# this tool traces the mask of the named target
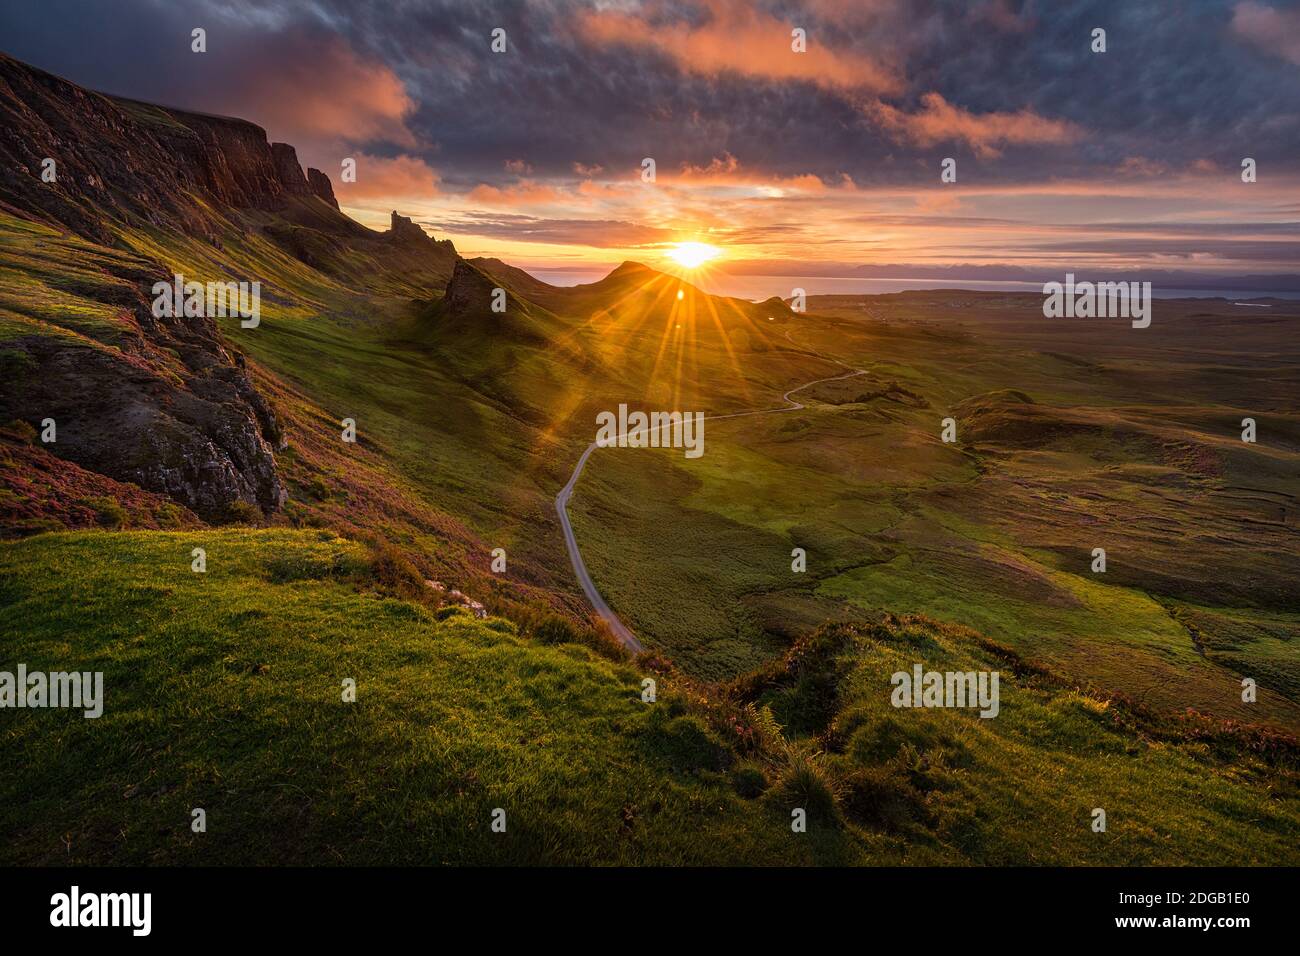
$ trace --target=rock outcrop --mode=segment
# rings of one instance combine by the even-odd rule
[[[298,160],[294,147],[284,143],[271,143],[271,149],[276,178],[285,195],[308,196],[312,194],[308,181]]]
[[[88,244],[82,250],[92,261],[45,272],[42,281],[108,307],[113,321],[82,332],[74,320],[65,325],[57,302],[36,310],[37,322],[7,326],[0,391],[0,421],[55,422],[57,439],[42,449],[100,475],[168,495],[207,520],[221,520],[240,510],[237,502],[271,512],[283,506],[286,496],[273,453],[284,441],[275,414],[253,385],[241,356],[228,352],[213,317],[156,318],[149,295],[154,283],[172,278],[161,262]],[[310,197],[314,194],[291,146],[269,143],[263,129],[242,120],[188,113],[100,95],[0,54],[0,207],[9,213],[120,251],[119,232],[147,225],[166,233],[200,236],[220,247],[221,237],[243,229],[237,209],[280,210],[292,200],[306,201],[325,215],[337,215]],[[115,281],[86,281],[78,276],[84,267]],[[35,251],[48,240],[23,236]]]
[[[386,236],[390,241],[403,244],[429,242],[434,241],[410,218],[402,216],[394,210],[391,214],[390,228]]]
[[[334,195],[331,181],[327,175],[315,168],[308,168],[307,173],[308,184],[311,192],[337,210],[339,205]]]
[[[463,260],[459,260],[455,265],[452,276],[445,290],[441,305],[445,316],[449,319],[471,319],[485,315],[499,316],[526,311],[526,305],[505,289],[505,313],[493,312],[491,308],[496,288],[501,288],[493,278]]]
[[[227,352],[213,319],[204,317],[155,318],[144,294],[122,301],[118,320],[128,331],[113,348],[89,342],[73,347],[63,336],[32,334],[6,340],[6,357],[18,373],[0,381],[0,419],[21,419],[39,427],[48,418],[55,422],[56,440],[43,448],[88,470],[170,496],[210,522],[230,518],[235,501],[269,512],[281,508],[287,497],[272,453],[285,442],[276,415],[250,381],[242,356]],[[126,276],[138,290],[168,278],[159,271]]]

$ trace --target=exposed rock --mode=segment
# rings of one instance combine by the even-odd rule
[[[491,306],[495,289],[500,287],[496,281],[464,260],[458,260],[444,294],[442,302],[444,316],[453,319],[476,316],[486,313],[491,314]],[[506,290],[506,313],[525,311],[525,305]]]
[[[334,208],[339,210],[339,205],[333,193],[331,181],[327,175],[315,168],[308,168],[307,173],[308,184],[312,193],[326,202]]]
[[[400,243],[425,242],[433,242],[432,238],[409,218],[400,215],[394,210],[391,214],[391,223],[387,238],[394,242]]]
[[[111,244],[115,236],[106,219],[152,225],[212,239],[219,228],[220,207],[278,209],[291,197],[308,197],[312,193],[291,145],[269,143],[264,129],[244,120],[181,111],[96,93],[0,54],[0,203],[22,215],[60,227],[97,242]],[[42,182],[42,163],[47,158],[55,161],[56,181]]]
[[[307,196],[313,194],[296,155],[296,151],[293,146],[283,143],[271,143],[271,151],[277,177],[285,194],[301,196]]]
[[[0,381],[0,419],[22,419],[38,427],[45,418],[55,419],[58,439],[44,449],[99,474],[173,497],[207,520],[222,520],[237,500],[271,512],[282,507],[288,495],[278,476],[273,450],[284,439],[273,411],[253,386],[240,360],[233,359],[223,346],[213,318],[155,318],[143,293],[119,318],[136,329],[120,349],[87,344],[70,347],[61,337],[35,335],[12,338],[5,344],[21,373]]]

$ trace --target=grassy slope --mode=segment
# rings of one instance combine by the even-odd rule
[[[1084,681],[1174,710],[1189,706],[1236,719],[1300,728],[1300,613],[1290,572],[1297,556],[1295,531],[1281,518],[1300,458],[1279,384],[1262,384],[1251,360],[1271,348],[1268,330],[1183,313],[1140,348],[1094,331],[1043,330],[1029,318],[1008,331],[993,324],[1002,316],[1028,315],[1022,302],[988,304],[988,330],[976,336],[937,294],[889,322],[804,316],[795,337],[871,372],[801,394],[806,411],[709,424],[704,458],[688,462],[675,452],[612,450],[594,455],[570,508],[587,563],[610,602],[653,644],[696,673],[722,679],[745,670],[811,622],[861,611],[914,611],[970,625]],[[1269,440],[1248,447],[1235,438],[1243,406],[1268,422]],[[964,440],[953,446],[938,442],[939,418],[955,415]],[[1258,704],[1240,702],[1241,675],[1261,681]],[[1091,573],[1091,549],[1102,544],[1109,551],[1106,575]],[[790,573],[790,550],[808,550],[808,573]],[[1196,378],[1203,348],[1217,356],[1213,374]]]
[[[914,861],[932,851],[986,864],[1103,863],[1114,865],[1295,863],[1300,857],[1293,837],[1300,819],[1296,739],[1239,729],[1199,717],[1169,718],[1112,698],[1083,693],[969,630],[924,619],[890,617],[874,626],[833,626],[798,644],[784,666],[769,667],[763,677],[742,682],[790,728],[813,733],[826,749],[825,771],[840,786],[840,807],[848,822],[908,846]],[[990,720],[960,709],[895,709],[890,702],[890,675],[919,663],[928,671],[999,671],[1001,712]],[[1098,834],[1091,828],[1094,808],[1106,810],[1106,831]]]
[[[425,607],[377,594],[361,548],[326,531],[217,531],[48,534],[0,545],[0,597],[7,635],[1,668],[104,670],[105,714],[95,721],[67,711],[5,711],[0,756],[0,820],[6,863],[490,863],[1295,862],[1294,776],[1231,734],[1160,734],[1124,709],[1025,675],[966,632],[923,622],[845,631],[810,654],[803,670],[776,667],[749,691],[788,727],[756,748],[718,735],[699,704],[666,681],[658,704],[639,702],[641,669],[607,662],[573,645],[542,646],[519,639],[506,621],[435,617]],[[896,711],[888,705],[887,673],[916,661],[943,668],[991,667],[1003,671],[1002,715],[991,722],[953,711]],[[742,800],[735,788],[742,773],[772,782],[765,796]],[[809,834],[789,833],[789,806],[809,807]],[[507,809],[507,834],[492,834],[488,822],[495,806]],[[1108,809],[1108,833],[1090,831],[1091,807]],[[208,573],[190,571],[190,548],[207,549]],[[207,810],[207,833],[190,832],[191,808]],[[358,682],[357,703],[340,701],[345,676]]]
[[[1289,543],[1275,516],[1294,466],[1287,448],[1241,449],[1213,435],[1242,408],[1265,410],[1270,433],[1287,435],[1285,375],[1242,375],[1238,357],[1178,342],[1186,361],[1152,369],[1140,353],[1081,360],[1074,345],[1005,346],[926,319],[943,303],[927,303],[885,328],[802,317],[797,336],[873,374],[813,392],[807,412],[710,424],[707,456],[691,463],[669,452],[605,451],[594,458],[574,500],[574,523],[597,582],[644,635],[696,675],[725,678],[764,664],[801,630],[863,610],[921,611],[977,626],[1044,661],[1151,702],[1297,726],[1296,612],[1282,604]],[[284,747],[256,758],[201,734],[165,749],[176,718],[112,785],[135,795],[79,830],[73,808],[37,805],[92,846],[87,858],[110,859],[126,826],[125,859],[190,859],[185,828],[159,842],[157,817],[185,811],[168,787],[193,792],[240,773],[235,812],[274,849],[258,859],[294,858],[278,833],[312,819],[304,860],[873,860],[1239,861],[1184,809],[1199,801],[1227,820],[1274,820],[1258,791],[1228,792],[1226,781],[1255,773],[1237,756],[1204,788],[1196,752],[1138,774],[1146,789],[1120,787],[1107,744],[1070,719],[1045,738],[1003,720],[966,804],[975,819],[1014,821],[1007,804],[1034,819],[1021,843],[921,813],[921,831],[851,820],[792,845],[778,813],[738,808],[726,782],[663,774],[697,739],[686,730],[621,740],[612,752],[591,756],[581,749],[608,712],[585,713],[571,737],[559,730],[575,700],[531,727],[565,741],[554,772],[575,789],[560,815],[594,814],[599,823],[554,825],[506,849],[468,828],[481,818],[447,795],[478,790],[406,756],[384,725],[412,712],[451,717],[403,691],[360,737],[290,720],[296,699],[330,705],[337,675],[325,671],[321,648],[266,624],[295,590],[303,628],[339,636],[338,647],[384,634],[367,659],[403,687],[420,634],[469,637],[410,606],[361,598],[341,582],[266,583],[281,556],[247,554],[240,590],[191,613],[218,613],[204,642],[226,653],[194,660],[222,673],[269,663],[304,675],[288,693],[260,701],[255,726],[216,716],[245,696],[192,701],[171,656],[138,661],[182,688],[175,705],[236,729],[246,751],[268,735]],[[260,383],[276,399],[296,441],[280,458],[295,489],[291,520],[378,533],[421,550],[449,583],[499,543],[533,583],[574,600],[549,502],[590,433],[593,412],[626,401],[715,412],[776,405],[785,387],[838,370],[742,323],[731,330],[660,281],[611,311],[572,315],[575,344],[558,351],[514,349],[505,363],[489,341],[444,340],[420,325],[406,284],[351,290],[294,260],[254,232],[227,235],[221,247],[136,231],[122,238],[137,251],[200,279],[259,274],[266,280],[262,328],[223,327],[230,341],[261,364]],[[135,258],[6,219],[0,287],[0,335],[57,334],[88,348],[112,348],[121,327],[100,300]],[[955,448],[935,442],[936,421],[972,398],[1011,384],[1032,394],[1038,407],[1092,405],[1107,417],[1092,431],[1054,439],[1052,429]],[[460,748],[458,731],[427,732],[464,775],[501,744],[485,727],[539,694],[529,673],[483,685],[470,651],[440,637],[437,644],[465,651],[440,672],[481,743]],[[1143,823],[1136,856],[1117,856],[1058,827],[1079,809],[1047,778],[1067,758],[1078,778]],[[53,581],[23,621],[48,619],[45,639],[63,642],[100,618],[121,620],[119,643],[154,633],[125,623],[163,599],[154,575],[140,570],[139,594],[118,600],[104,581],[94,615],[73,618]],[[492,786],[561,798],[564,790],[530,782],[549,764],[517,753]],[[1087,548],[1068,529],[1104,522],[1112,569],[1105,582],[1085,574]],[[118,554],[166,537],[87,536],[80,560],[117,567]],[[366,772],[414,778],[427,807],[406,788],[372,794],[343,768],[374,750]],[[601,828],[630,803],[652,839],[642,845]],[[53,537],[10,550],[13,573],[38,575]],[[1003,786],[1029,761],[1044,781],[1023,807]],[[1237,673],[1262,676],[1261,704],[1249,710],[1234,702]],[[718,840],[697,846],[701,808],[723,804]],[[31,858],[47,859],[55,827],[26,822]],[[472,627],[480,641],[499,642],[493,667],[518,656],[517,639]],[[358,419],[362,443],[338,448],[332,435],[344,415]],[[1252,861],[1285,859],[1275,843],[1241,837]],[[608,774],[649,760],[647,774],[620,791]],[[414,816],[434,835],[422,843],[390,824]],[[153,806],[132,810],[151,774],[164,776]],[[136,724],[115,751],[81,752],[85,762],[131,752]],[[809,548],[809,574],[788,572],[794,545]],[[623,695],[637,682],[589,660]],[[238,679],[240,695],[264,688],[269,671]],[[1003,402],[989,409],[1017,428],[1020,414]],[[531,655],[570,660],[561,652],[519,644]],[[251,859],[231,832],[224,852]],[[846,780],[865,771],[853,761],[835,771]],[[1173,816],[1140,798],[1160,792]],[[124,669],[117,684],[150,692]],[[1188,552],[1184,535],[1203,534],[1202,547]],[[182,550],[181,586],[195,586]],[[1275,364],[1284,373],[1295,357],[1279,350]],[[74,741],[95,722],[71,721]],[[284,754],[305,749],[314,756],[297,764]],[[357,857],[355,829],[372,835]]]
[[[5,544],[0,552],[0,601],[6,621],[3,667],[104,670],[106,711],[97,721],[64,711],[4,711],[0,813],[5,862],[354,863],[803,861],[818,843],[796,843],[777,819],[759,826],[720,776],[693,773],[716,762],[718,750],[695,725],[669,720],[667,706],[640,703],[640,674],[573,646],[541,647],[514,637],[507,622],[454,616],[441,623],[424,607],[355,588],[366,563],[364,549],[324,532],[226,530],[185,533],[64,533]],[[494,806],[508,811],[507,835],[493,834],[487,824]],[[208,812],[208,833],[190,832],[190,809],[199,806]],[[190,571],[190,548],[207,549],[208,573]],[[346,676],[359,684],[356,704],[341,703],[340,686]]]

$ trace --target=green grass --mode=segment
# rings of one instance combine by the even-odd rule
[[[541,645],[519,638],[511,622],[441,613],[386,595],[374,579],[367,550],[328,531],[58,532],[0,545],[0,599],[6,635],[0,669],[104,671],[104,715],[92,721],[65,710],[5,710],[0,751],[0,818],[6,863],[254,863],[791,864],[820,863],[1295,863],[1297,811],[1291,751],[1209,725],[1167,725],[1035,676],[967,631],[920,621],[825,631],[797,668],[773,667],[740,691],[772,711],[758,738],[728,735],[734,706],[664,675],[656,704],[640,702],[642,668],[608,661],[577,645]],[[986,722],[966,712],[891,709],[887,675],[918,661],[939,669],[1001,669],[1002,714]],[[809,833],[789,832],[790,807],[809,809]],[[1108,833],[1089,829],[1091,807],[1108,809]],[[492,833],[489,820],[498,806],[506,810],[507,833]],[[194,546],[206,549],[207,573],[189,569]],[[195,806],[207,813],[207,833],[189,828]],[[342,701],[343,679],[357,680],[357,702]]]
[[[1300,725],[1295,622],[1296,498],[1282,483],[1283,469],[1298,467],[1292,417],[1270,413],[1270,442],[1243,446],[1234,427],[1242,407],[1270,407],[1279,395],[1260,396],[1249,363],[1222,363],[1205,381],[1189,379],[1198,348],[1233,357],[1268,350],[1277,329],[1172,319],[1159,340],[1115,343],[1084,330],[1044,330],[1016,298],[984,308],[977,333],[939,293],[904,297],[889,319],[801,316],[794,338],[872,373],[806,390],[806,410],[708,424],[705,456],[690,462],[671,452],[604,451],[592,457],[569,509],[588,565],[606,598],[646,642],[701,677],[728,678],[768,658],[803,629],[827,619],[887,610],[917,612],[973,627],[1084,682],[1174,710],[1186,707],[1295,731]],[[1199,649],[1183,605],[1197,610],[1211,646]],[[958,443],[938,441],[941,417],[958,419]],[[1258,703],[1239,700],[1243,676],[1261,683]],[[793,547],[808,551],[807,573],[790,573]],[[1107,573],[1091,573],[1091,550],[1107,548]],[[1166,394],[1171,375],[1184,392]],[[885,312],[883,297],[862,300]]]
[[[987,864],[1231,865],[1296,863],[1300,854],[1293,838],[1300,821],[1300,780],[1295,739],[1252,735],[1200,718],[1170,718],[1102,696],[1081,692],[965,629],[924,619],[890,617],[877,626],[833,626],[796,646],[789,663],[769,668],[763,678],[743,682],[749,696],[772,709],[778,721],[814,734],[825,751],[821,773],[837,783],[839,807],[849,831],[874,834],[907,849],[914,863],[934,854]],[[1001,710],[987,720],[971,709],[898,709],[890,705],[891,675],[920,663],[927,671],[998,671]],[[1106,832],[1092,831],[1093,809],[1106,810]]]
[[[291,442],[276,458],[293,495],[278,530],[47,535],[0,546],[1,665],[105,670],[110,710],[99,722],[51,711],[4,714],[0,816],[13,862],[1294,863],[1294,764],[1252,751],[1250,738],[1167,723],[1185,707],[1237,721],[1300,729],[1294,477],[1300,448],[1292,325],[1246,326],[1195,303],[1140,337],[1042,323],[1030,299],[954,292],[814,303],[814,313],[774,323],[633,271],[572,294],[543,290],[528,337],[496,331],[490,316],[446,316],[434,276],[369,238],[350,249],[314,232],[308,208],[246,215],[215,244],[148,227],[123,227],[111,250],[0,214],[0,344],[35,335],[80,348],[116,348],[132,330],[119,305],[154,272],[263,280],[262,326],[222,321],[226,342],[247,355]],[[597,585],[652,650],[677,664],[658,707],[639,704],[641,671],[574,646],[531,643],[511,623],[446,616],[383,591],[366,548],[335,535],[399,544],[420,569],[502,610],[526,599],[580,621],[585,613],[554,519],[552,499],[594,432],[594,414],[622,403],[714,413],[776,407],[787,388],[840,370],[812,347],[871,373],[806,391],[804,411],[710,423],[702,460],[667,451],[604,450],[593,456],[570,505],[574,528]],[[887,708],[880,680],[905,659],[991,668],[1011,659],[951,624],[969,625],[1063,676],[1060,682],[1011,681],[1000,719]],[[852,631],[818,679],[760,681],[749,711],[709,681],[754,682],[797,639],[826,621],[867,618],[914,611],[945,620]],[[140,527],[137,511],[86,491],[77,507],[102,527]],[[823,807],[806,839],[788,833],[790,799]],[[31,364],[14,348],[0,348],[0,367],[19,384]],[[1242,446],[1235,423],[1247,412],[1261,418],[1261,443]],[[510,553],[508,583],[485,570],[490,548]],[[1113,828],[1101,836],[1086,827],[1091,806],[1106,806]],[[733,720],[757,722],[763,747],[735,737]],[[490,833],[487,814],[499,805],[510,815],[508,836]],[[310,267],[279,244],[302,241],[325,271]],[[208,548],[208,574],[189,572],[189,548]],[[209,833],[188,831],[190,807],[209,810]],[[359,444],[336,440],[342,417],[357,420]],[[1260,681],[1258,704],[1240,702],[1242,676]],[[1108,573],[1089,573],[1089,551],[1107,547]],[[939,420],[957,418],[959,442],[939,442]],[[356,705],[338,700],[345,676],[361,684]],[[791,548],[808,551],[808,572],[791,573]]]
[[[441,622],[424,606],[381,596],[367,586],[365,549],[327,533],[228,530],[187,533],[70,533],[45,535],[0,547],[0,595],[6,631],[1,668],[103,670],[105,714],[95,721],[67,711],[5,710],[0,763],[0,822],[6,863],[690,863],[811,861],[819,843],[795,841],[784,825],[747,808],[716,766],[722,747],[707,730],[689,734],[691,717],[669,718],[669,702],[641,703],[641,672],[600,659],[576,645],[540,646],[515,637],[508,622],[455,615]],[[496,806],[507,811],[507,834],[492,834],[488,822]],[[206,548],[207,574],[190,571],[190,549]],[[190,810],[207,810],[208,832],[191,833]],[[341,702],[341,681],[357,680],[357,703]]]

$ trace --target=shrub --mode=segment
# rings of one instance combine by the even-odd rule
[[[37,362],[23,349],[5,349],[0,351],[0,374],[6,382],[21,382],[31,373],[37,369]]]
[[[83,499],[83,503],[95,512],[97,523],[103,527],[112,528],[119,528],[125,523],[127,516],[125,511],[116,499],[105,496]]]
[[[567,619],[555,614],[549,614],[533,628],[532,635],[535,639],[544,644],[573,643],[578,643],[579,634],[576,627]]]
[[[661,711],[656,711],[651,721],[652,731],[651,744],[669,760],[674,769],[679,771],[712,770],[716,771],[726,769],[733,759],[731,752],[711,734],[708,727],[701,718],[694,716],[669,717]]]
[[[226,519],[229,523],[252,524],[259,524],[263,519],[263,514],[257,506],[239,499],[235,499],[226,506]]]
[[[925,797],[890,766],[876,766],[857,769],[846,779],[841,803],[847,815],[853,820],[877,829],[893,832],[898,832],[914,821],[926,817]]]
[[[38,435],[38,431],[32,424],[20,419],[16,419],[9,422],[5,427],[5,432],[12,437],[21,442],[28,444],[34,443]]]
[[[632,656],[630,651],[615,635],[610,627],[604,619],[594,615],[589,621],[589,625],[582,633],[581,642],[590,647],[602,656],[612,660],[620,661],[629,660]]]
[[[423,576],[406,555],[393,545],[386,543],[380,543],[372,548],[371,571],[375,581],[380,587],[397,595],[412,598],[425,597],[427,590]]]
[[[308,493],[314,498],[319,501],[327,500],[330,496],[331,492],[328,485],[321,476],[316,475],[308,482],[307,489]]]
[[[170,502],[165,502],[156,509],[154,515],[155,520],[159,527],[165,529],[177,529],[183,527],[183,512],[179,506]]]
[[[839,787],[827,765],[820,755],[810,755],[790,748],[777,782],[767,793],[767,798],[777,806],[787,811],[798,807],[806,810],[810,820],[828,823],[838,820],[838,805]]]
[[[931,721],[914,717],[913,712],[900,716],[899,712],[873,713],[854,712],[837,723],[838,728],[849,736],[848,751],[856,761],[865,764],[880,764],[892,759],[907,748],[923,751],[943,745],[946,737]]]
[[[754,799],[762,795],[768,787],[768,781],[766,776],[760,768],[751,764],[745,764],[736,768],[732,778],[734,787],[738,795],[745,799]]]

